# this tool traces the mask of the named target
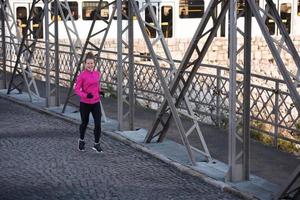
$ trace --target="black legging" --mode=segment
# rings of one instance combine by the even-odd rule
[[[80,108],[81,122],[82,120],[80,127],[80,139],[83,140],[84,140],[85,133],[89,120],[89,115],[91,112],[94,119],[94,135],[95,143],[99,143],[101,132],[101,109],[100,104],[99,102],[94,104],[89,104],[81,102],[80,103]]]

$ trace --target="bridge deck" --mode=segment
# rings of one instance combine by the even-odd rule
[[[282,187],[290,174],[296,167],[299,163],[299,156],[289,154],[264,145],[255,141],[251,141],[251,178],[249,182],[233,183],[225,182],[225,177],[227,169],[228,141],[227,132],[212,126],[202,124],[201,128],[215,163],[198,162],[196,167],[190,166],[185,149],[181,144],[180,136],[174,124],[170,127],[166,141],[160,144],[155,143],[145,144],[142,142],[148,128],[150,127],[155,115],[155,111],[136,106],[135,128],[140,128],[138,131],[131,131],[117,132],[117,101],[113,98],[104,98],[102,101],[106,115],[109,117],[107,122],[103,122],[103,129],[107,134],[124,142],[129,144],[134,147],[147,152],[162,160],[175,166],[181,170],[200,177],[205,180],[219,187],[226,188],[231,191],[242,194],[249,197],[254,196],[263,199],[271,199],[274,194]],[[42,110],[57,116],[60,116],[66,119],[73,119],[77,124],[79,121],[79,114],[76,108],[69,107],[64,115],[61,116],[61,107],[52,107],[49,109],[44,109],[44,100],[37,100],[33,103],[29,102],[28,94],[13,94],[9,97],[5,95],[5,90],[1,90],[0,94],[2,98],[8,98],[13,101],[24,103],[32,108]],[[201,155],[198,155],[199,160],[201,161]],[[104,136],[104,144],[107,139]],[[72,139],[75,140],[75,134]],[[196,141],[194,145],[198,145]]]

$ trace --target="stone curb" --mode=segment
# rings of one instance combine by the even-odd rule
[[[241,198],[250,200],[259,199],[251,194],[237,190],[230,185],[224,182],[216,180],[207,176],[206,175],[187,166],[185,166],[177,162],[170,159],[163,155],[153,151],[144,146],[126,138],[126,137],[120,135],[110,131],[103,131],[102,133],[110,137],[126,144],[139,151],[149,154],[154,157],[174,167],[180,171],[191,175],[197,177],[206,182],[216,187],[221,189],[221,191],[228,192],[233,194]],[[69,123],[79,125],[80,121],[71,118],[48,110],[45,108],[41,108],[37,106],[32,105],[32,103],[28,102],[24,102],[13,97],[7,96],[0,93],[0,98],[13,102],[19,105],[24,106],[33,110],[40,113],[49,115],[57,117]],[[92,129],[91,124],[87,128]]]

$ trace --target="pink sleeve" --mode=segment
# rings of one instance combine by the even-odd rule
[[[83,78],[82,80],[82,75],[80,74],[77,78],[75,85],[75,88],[74,89],[76,94],[81,97],[86,97],[87,94],[83,92],[82,92],[81,88],[82,90]]]

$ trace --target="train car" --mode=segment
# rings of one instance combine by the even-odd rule
[[[157,19],[160,24],[165,37],[168,38],[191,38],[193,35],[209,3],[209,0],[151,0],[152,4],[155,10]],[[68,1],[77,29],[80,34],[80,38],[86,38],[92,19],[92,12],[97,6],[99,1],[95,0],[73,0]],[[275,3],[283,22],[286,26],[288,31],[291,35],[300,35],[300,29],[298,29],[300,21],[300,0],[278,0],[273,2]],[[32,1],[28,0],[12,0],[10,1],[17,24],[20,30],[24,35],[24,28],[26,25]],[[279,35],[280,33],[272,19],[267,16],[265,22],[269,29],[271,35]],[[218,36],[223,37],[228,36],[228,15],[227,15],[218,33]],[[117,34],[117,28],[116,17],[114,17],[108,37],[111,38],[116,38]],[[63,22],[59,21],[59,39],[67,38],[66,32],[63,26]],[[112,14],[113,7],[109,6],[101,11],[101,16],[107,18]],[[253,26],[252,31],[254,36],[262,35],[254,17],[253,18]],[[142,36],[136,19],[134,21],[135,38],[141,38]],[[147,9],[141,13],[144,20],[150,23],[153,22],[149,16],[149,10]],[[156,38],[156,33],[151,27],[147,27],[147,33],[152,38]],[[36,5],[35,10],[36,17],[43,9],[43,3],[42,3]],[[238,14],[244,8],[244,0],[238,0]],[[38,20],[33,20],[31,25],[33,30],[37,30],[39,27]],[[265,0],[254,0],[261,8],[265,7]],[[145,4],[145,0],[135,0],[140,9]],[[238,20],[238,26],[243,27],[244,20],[242,16]],[[44,31],[43,31],[36,37],[43,38],[44,36]],[[127,4],[123,3],[123,9],[127,10]],[[220,12],[222,6],[219,6],[215,12]],[[109,4],[111,0],[103,1],[104,4]],[[100,22],[96,22],[96,26],[102,26]],[[212,26],[212,22],[210,22],[207,27]],[[48,7],[50,8],[53,6],[53,2]],[[50,20],[54,16],[49,15]],[[127,20],[123,20],[125,25]]]

